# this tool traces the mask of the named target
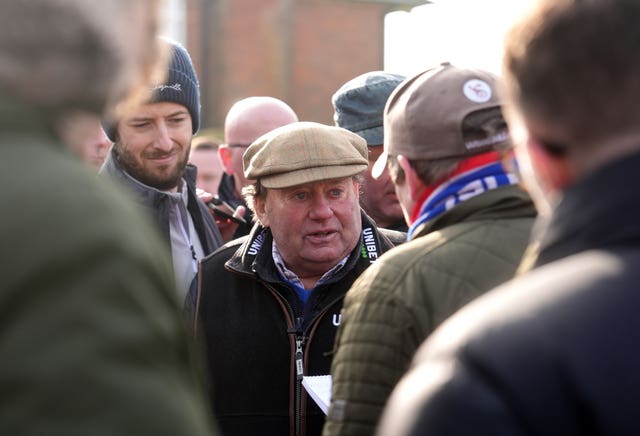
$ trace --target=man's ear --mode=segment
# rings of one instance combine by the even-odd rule
[[[218,149],[218,153],[223,166],[225,172],[229,175],[233,175],[233,170],[231,164],[231,152],[228,148],[224,146],[220,146]]]
[[[405,180],[408,186],[411,200],[416,201],[418,200],[422,192],[425,185],[424,184],[415,170],[411,165],[409,159],[404,156],[400,154],[397,158],[398,163],[403,170],[405,175]]]
[[[266,196],[268,193],[262,197],[254,197],[253,201],[255,210],[254,211],[261,224],[265,227],[269,227],[269,218],[266,212]]]
[[[561,154],[551,152],[542,142],[529,136],[526,143],[527,150],[533,169],[536,173],[539,181],[546,185],[546,189],[561,192],[574,181],[574,177],[565,152]]]

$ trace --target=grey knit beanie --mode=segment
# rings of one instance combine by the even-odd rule
[[[192,120],[192,131],[194,135],[199,129],[201,108],[199,90],[199,83],[190,57],[187,51],[182,45],[175,41],[167,38],[161,37],[160,39],[170,46],[171,54],[171,60],[169,66],[168,74],[164,83],[152,87],[152,95],[149,101],[150,103],[161,102],[172,102],[185,106],[189,112]],[[109,139],[115,143],[117,122],[107,121],[103,121],[103,127]]]

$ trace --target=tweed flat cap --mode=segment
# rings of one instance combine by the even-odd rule
[[[290,187],[317,181],[349,177],[365,171],[368,166],[368,153],[366,141],[356,134],[345,129],[312,122],[297,122],[276,129],[260,137],[253,142],[243,155],[243,163],[245,178],[259,181],[264,187],[277,189]]]

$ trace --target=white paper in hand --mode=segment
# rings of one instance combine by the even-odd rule
[[[324,375],[320,376],[303,376],[302,384],[305,388],[307,392],[325,414],[325,416],[328,412],[331,396],[331,390],[332,382],[331,375]]]

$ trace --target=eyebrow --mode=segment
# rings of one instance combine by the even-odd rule
[[[142,115],[144,116],[135,116],[125,120],[125,122],[130,123],[132,123],[146,121],[153,119],[154,117],[150,116],[146,116]],[[185,109],[180,109],[166,116],[165,118],[170,118],[181,115],[187,115],[189,112]]]
[[[174,112],[172,113],[167,116],[167,118],[168,118],[180,115],[186,115],[189,113],[188,110],[184,109],[185,110],[181,109]]]

